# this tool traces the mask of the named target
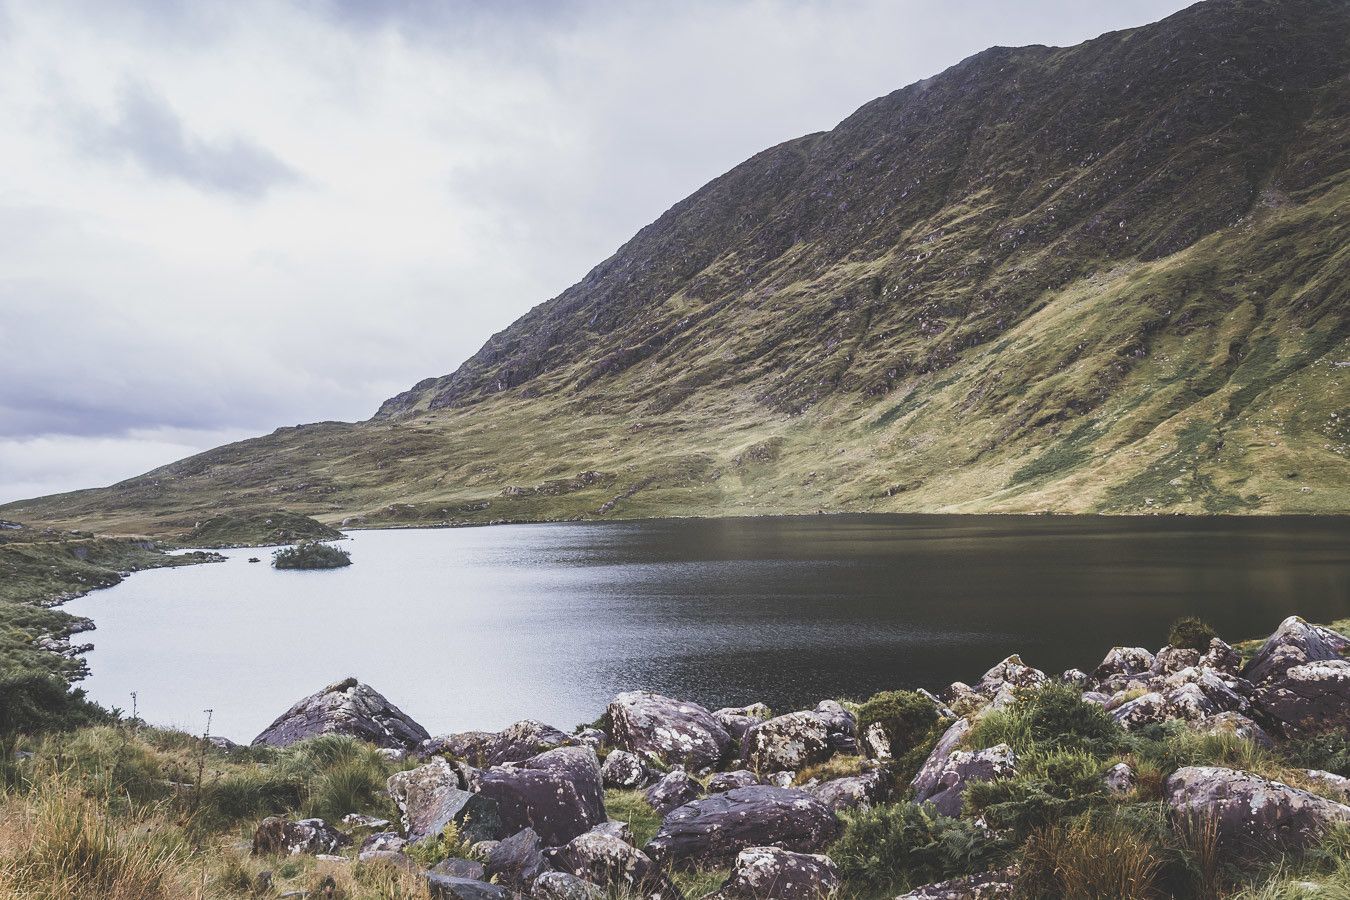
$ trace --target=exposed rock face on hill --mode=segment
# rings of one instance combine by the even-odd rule
[[[309,425],[211,451],[113,487],[0,508],[18,519],[186,529],[205,495],[239,510],[286,505],[336,523],[455,522],[669,513],[812,512],[816,510],[1347,511],[1350,269],[1350,81],[1345,50],[1350,8],[1336,0],[1208,0],[1151,26],[1106,35],[1072,48],[993,48],[864,106],[831,131],[790,140],[755,156],[674,206],[575,285],[499,333],[452,374],[426,380],[386,402],[370,423]]]

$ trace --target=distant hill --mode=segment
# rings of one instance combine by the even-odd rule
[[[1105,35],[1072,48],[993,48],[866,105],[828,132],[801,137],[762,152],[678,203],[572,287],[524,315],[450,375],[428,379],[386,402],[368,423],[318,423],[215,449],[116,485],[1,506],[0,515],[31,521],[160,534],[181,532],[216,513],[290,509],[325,521],[379,524],[836,511],[1350,512],[1350,5],[1340,0],[1208,0],[1150,26]]]

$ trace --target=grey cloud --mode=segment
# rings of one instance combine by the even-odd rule
[[[81,122],[81,143],[89,153],[106,158],[131,160],[151,175],[180,180],[201,189],[252,199],[260,198],[275,187],[299,183],[302,176],[266,148],[238,136],[209,139],[190,134],[171,106],[160,96],[142,84],[130,82],[123,90],[116,120],[109,122],[85,115]]]

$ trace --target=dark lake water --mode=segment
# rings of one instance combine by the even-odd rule
[[[144,719],[200,731],[207,707],[215,710],[213,732],[246,742],[295,700],[349,674],[371,683],[433,732],[492,728],[529,716],[566,728],[596,718],[615,692],[642,687],[716,706],[762,701],[785,711],[829,697],[864,697],[878,690],[971,681],[1012,651],[1046,671],[1093,667],[1112,644],[1159,646],[1177,615],[1200,614],[1231,640],[1267,633],[1292,612],[1317,621],[1350,616],[1350,519],[913,516],[823,516],[357,532],[348,543],[355,565],[331,572],[274,571],[264,550],[228,551],[227,563],[145,572],[69,605],[70,611],[96,619],[88,689],[95,699],[128,709],[135,690]]]

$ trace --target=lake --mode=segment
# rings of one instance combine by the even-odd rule
[[[1073,666],[1090,670],[1113,644],[1161,646],[1171,621],[1184,613],[1202,616],[1230,641],[1268,633],[1289,613],[1320,621],[1350,616],[1350,518],[1063,517],[850,515],[832,516],[559,524],[352,532],[352,567],[327,571],[273,571],[266,549],[231,550],[226,563],[147,571],[67,605],[67,610],[96,620],[87,689],[96,700],[127,709],[136,690],[141,716],[150,722],[201,731],[207,707],[214,710],[213,733],[246,742],[296,700],[350,674],[368,682],[433,732],[499,728],[528,716],[565,728],[596,719],[615,692],[642,687],[716,707],[762,701],[783,712],[829,697],[863,698],[878,690],[970,682],[1011,652],[1052,674]]]

